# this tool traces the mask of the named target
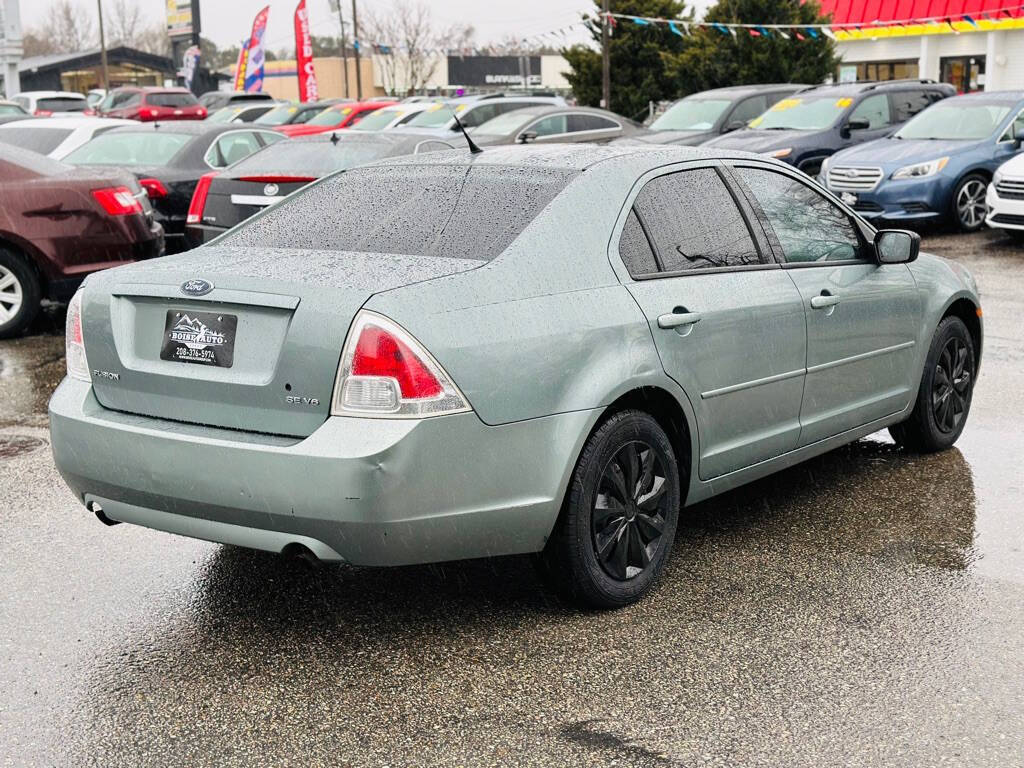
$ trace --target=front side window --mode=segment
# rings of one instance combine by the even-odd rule
[[[729,116],[728,120],[730,124],[738,122],[746,124],[763,113],[767,107],[767,102],[766,97],[762,95],[749,98],[740,102]]]
[[[884,94],[876,94],[866,98],[854,108],[850,116],[850,121],[862,120],[868,123],[867,130],[874,130],[892,124],[888,96]]]
[[[646,184],[636,199],[635,208],[643,226],[649,234],[662,270],[666,272],[682,272],[703,269],[754,265],[762,263],[756,246],[740,210],[718,172],[712,168],[701,168],[668,174],[654,179]]]
[[[551,136],[563,134],[567,132],[567,119],[565,115],[555,115],[540,120],[531,125],[527,130],[536,133],[538,137]]]
[[[809,186],[787,175],[762,169],[738,168],[737,172],[752,193],[767,220],[766,228],[774,232],[775,242],[787,263],[843,261],[860,258],[863,249],[856,225],[844,210]]]
[[[466,128],[476,127],[498,116],[502,111],[498,104],[488,104],[479,106],[465,113],[464,115],[460,113],[460,119]]]
[[[1024,139],[1024,111],[1021,111],[1010,124],[1006,131],[1000,139],[1000,141],[1013,141],[1019,139]]]

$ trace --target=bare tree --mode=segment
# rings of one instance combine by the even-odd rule
[[[107,0],[104,17],[107,39],[112,42],[131,47],[138,48],[140,38],[146,33],[145,24],[142,12],[136,0]]]
[[[92,14],[84,8],[71,0],[54,0],[49,7],[44,25],[39,29],[31,30],[36,37],[50,40],[58,52],[78,52],[96,46],[98,41],[95,22]]]
[[[411,93],[426,87],[436,72],[441,60],[448,50],[465,50],[471,47],[474,31],[470,25],[456,25],[441,29],[434,25],[429,5],[407,0],[393,0],[390,7],[373,12],[366,12],[360,22],[360,36],[362,45],[375,44],[386,90],[393,92]]]

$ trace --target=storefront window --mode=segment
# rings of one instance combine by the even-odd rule
[[[985,56],[972,56],[970,57],[950,57],[941,59],[941,80],[954,86],[960,94],[984,90],[985,76]]]
[[[915,60],[897,60],[893,61],[879,61],[844,64],[843,68],[856,66],[856,81],[887,81],[901,79],[913,79],[919,77],[919,62]]]

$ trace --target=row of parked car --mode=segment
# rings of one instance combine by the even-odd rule
[[[29,115],[28,111],[61,113],[60,96],[22,95],[15,114],[0,119],[0,337],[18,334],[32,322],[41,298],[66,299],[86,273],[126,261],[185,250],[208,241],[311,182],[335,172],[384,158],[467,147],[460,125],[478,145],[584,142],[660,145],[703,145],[756,152],[782,160],[813,176],[867,219],[914,223],[950,218],[966,231],[988,224],[1024,234],[1024,160],[1005,162],[1018,156],[1024,136],[1024,93],[991,93],[956,96],[949,85],[918,80],[826,86],[772,85],[732,87],[696,94],[681,100],[646,127],[608,111],[569,105],[557,96],[491,94],[441,101],[431,99],[354,101],[337,99],[308,104],[280,103],[263,94],[213,93],[198,99],[180,89],[119,89],[94,100],[93,113],[136,108],[119,97],[141,92],[137,106],[172,110],[167,120],[139,112],[135,117],[65,117]],[[210,116],[201,121],[183,111],[189,105],[162,98],[179,90]]]

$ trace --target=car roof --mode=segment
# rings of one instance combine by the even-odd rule
[[[622,116],[599,108],[580,106],[568,106],[548,104],[525,107],[505,113],[502,117],[506,115],[515,115],[521,117],[524,121],[543,116],[565,113],[580,114],[591,114],[620,121],[628,121]]]
[[[810,86],[804,84],[788,83],[777,83],[775,84],[754,84],[730,86],[706,90],[688,95],[685,99],[700,99],[707,98],[728,97],[732,99],[754,94],[788,89],[794,91],[806,89]]]
[[[85,100],[86,98],[84,95],[76,92],[47,90],[41,90],[37,91],[27,91],[17,94],[17,96],[35,98],[60,97],[73,97]]]
[[[135,121],[113,118],[94,117],[86,119],[79,117],[47,117],[40,120],[33,120],[33,129],[80,129],[92,127],[94,128],[112,126],[134,127]],[[20,121],[5,124],[9,126],[17,125]],[[26,116],[26,123],[30,116]]]
[[[208,122],[195,120],[180,120],[178,121],[159,121],[147,123],[137,123],[112,129],[108,134],[127,133],[144,133],[160,131],[165,133],[180,134],[188,134],[196,136],[232,131],[249,130],[259,130],[269,132],[269,128],[248,126],[242,127],[232,123],[219,123],[213,124]]]
[[[935,90],[941,90],[955,92],[955,88],[951,85],[927,79],[903,79],[888,81],[863,81],[851,83],[835,83],[810,86],[800,93],[811,95],[820,92],[825,93],[829,96],[840,95],[856,95],[868,91],[888,91],[919,87]]]

